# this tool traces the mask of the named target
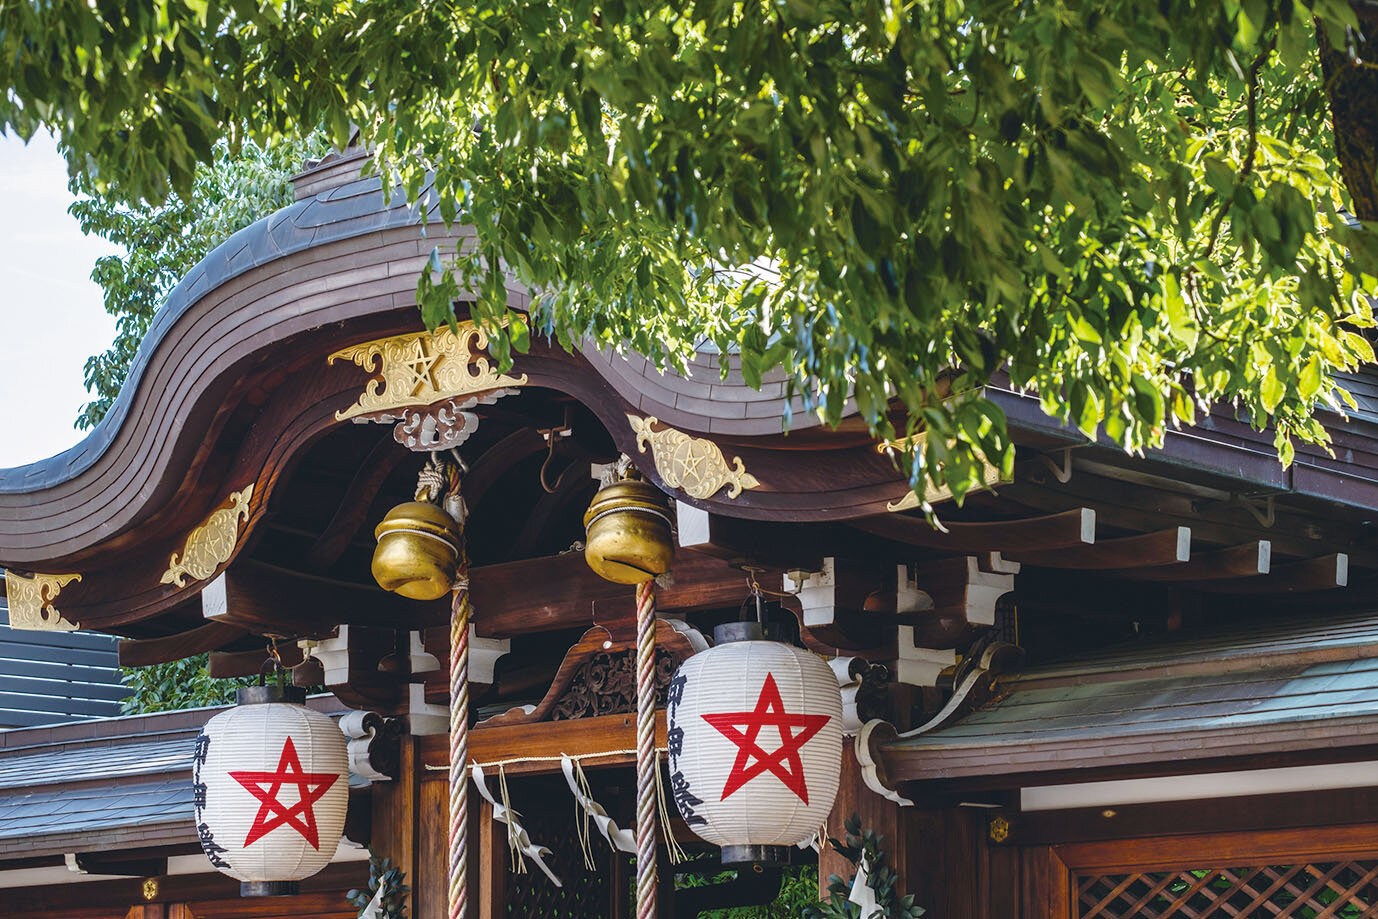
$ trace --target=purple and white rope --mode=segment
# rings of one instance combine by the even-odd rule
[[[657,912],[656,841],[656,789],[655,774],[658,763],[655,746],[655,618],[654,581],[649,580],[637,585],[637,667],[636,776],[637,780],[636,841],[637,851],[636,884],[637,919],[655,919]]]
[[[449,739],[449,829],[448,835],[449,877],[448,891],[449,919],[465,919],[468,897],[467,879],[468,817],[468,724],[469,688],[468,684],[470,607],[467,553],[461,545],[451,617],[449,674],[450,678]]]

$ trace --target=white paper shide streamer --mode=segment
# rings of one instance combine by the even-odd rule
[[[199,837],[206,856],[218,870],[246,883],[245,893],[282,891],[254,890],[248,885],[290,882],[311,876],[331,862],[343,832],[348,798],[348,764],[345,738],[331,718],[288,700],[239,705],[211,718],[195,742],[193,798]]]
[[[636,846],[634,833],[627,829],[619,828],[603,807],[592,798],[590,789],[581,769],[576,761],[567,755],[562,755],[561,760],[562,771],[577,804],[595,825],[600,833],[614,849],[629,854],[635,854]]]
[[[471,774],[480,796],[493,807],[493,819],[507,825],[509,841],[517,857],[531,859],[558,888],[563,885],[543,859],[552,852],[547,848],[533,843],[527,832],[519,823],[519,816],[512,808],[497,800],[487,786],[484,772],[480,764],[474,763],[471,767]]]
[[[863,855],[858,865],[858,869],[849,892],[848,902],[858,905],[860,909],[859,913],[860,919],[872,919],[881,910],[874,890],[869,883],[869,873],[866,857]]]

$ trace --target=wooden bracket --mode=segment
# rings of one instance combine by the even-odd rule
[[[351,711],[342,716],[339,722],[340,729],[349,739],[347,744],[350,772],[372,782],[396,780],[399,776],[400,750],[401,738],[405,731],[401,719],[385,717],[373,712]]]

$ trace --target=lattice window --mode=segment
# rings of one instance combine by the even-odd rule
[[[1077,878],[1078,919],[1206,919],[1212,917],[1243,919],[1374,919],[1378,916],[1378,859],[1281,866],[1259,866],[1087,876]]]

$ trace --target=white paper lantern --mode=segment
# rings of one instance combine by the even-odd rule
[[[733,623],[715,630],[716,646],[688,658],[674,675],[667,696],[668,736],[672,797],[681,816],[697,835],[723,848],[723,863],[785,862],[788,848],[812,838],[831,811],[840,780],[842,733],[840,692],[832,670],[820,657],[782,642],[760,640],[761,630],[755,623]]]
[[[291,687],[257,686],[239,690],[239,706],[212,717],[196,740],[193,793],[198,831],[203,850],[216,869],[241,881],[242,895],[282,895],[296,892],[296,881],[317,873],[331,861],[343,832],[348,799],[349,776],[346,739],[331,718],[304,706],[305,692]]]

